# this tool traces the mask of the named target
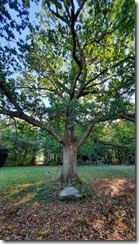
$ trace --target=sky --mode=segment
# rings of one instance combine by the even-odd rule
[[[41,4],[40,2],[37,6],[35,3],[36,2],[31,2],[31,6],[29,10],[29,14],[30,22],[36,24],[37,24],[37,19],[35,15],[37,14],[35,13],[38,13],[41,9]],[[24,31],[23,30],[21,36],[17,31],[16,34],[17,39],[18,37],[18,36],[23,39],[25,40],[26,37],[29,33],[29,31],[27,27]],[[13,16],[16,18],[16,15]]]

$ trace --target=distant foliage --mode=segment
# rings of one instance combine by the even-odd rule
[[[51,136],[46,132],[39,129],[37,130],[30,125],[24,122],[15,121],[6,119],[0,121],[0,139],[4,148],[6,147],[9,151],[9,154],[4,166],[28,166],[35,165],[39,163],[42,163],[47,166],[62,165],[62,146]],[[128,121],[118,121],[120,122],[105,123],[97,126],[85,144],[81,148],[77,156],[78,165],[90,165],[111,164],[115,165],[124,164],[126,165],[131,164],[135,164],[135,124]],[[78,130],[78,134],[81,134],[80,130]]]
[[[93,136],[94,137],[91,136],[87,143],[80,150],[80,154],[78,155],[79,161],[82,164],[97,164],[95,165],[104,164],[124,164],[126,165],[131,164],[135,164],[135,126],[134,124],[129,122],[130,121],[116,121],[118,122],[114,122],[101,125],[97,126],[95,130],[92,132]]]

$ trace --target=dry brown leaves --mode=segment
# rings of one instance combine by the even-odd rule
[[[1,219],[0,224],[0,239],[5,240],[73,240],[135,240],[135,179],[128,180],[116,179],[114,180],[100,180],[91,185],[91,197],[78,202],[64,202],[56,201],[52,203],[42,203],[36,202],[32,203],[30,202],[22,204],[22,200],[19,204],[6,204],[1,201],[0,210]]]

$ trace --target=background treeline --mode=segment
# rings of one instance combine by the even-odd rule
[[[4,118],[0,120],[0,147],[6,147],[9,151],[9,155],[4,166],[28,166],[40,164],[51,165],[58,165],[62,164],[62,148],[50,135],[45,132],[26,123],[17,119],[8,119]],[[78,164],[83,165],[90,165],[111,164],[115,165],[122,164],[128,165],[135,164],[135,124],[128,121],[122,120],[118,120],[118,121],[103,123],[96,126],[92,132],[92,134],[84,146],[81,147],[78,153]],[[81,134],[81,128],[79,128],[78,133]]]

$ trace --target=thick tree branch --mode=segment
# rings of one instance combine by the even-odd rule
[[[115,68],[119,66],[121,64],[130,60],[135,61],[135,57],[133,56],[128,56],[118,62],[111,66],[111,68]]]
[[[50,88],[40,87],[39,86],[35,88],[32,89],[37,90],[45,90],[50,92],[54,92],[55,90]],[[32,88],[33,87],[25,86],[16,86],[15,89],[26,89],[31,90]]]
[[[95,94],[99,94],[99,90],[85,90],[84,92],[83,90],[82,97],[83,97],[87,95],[92,94],[92,95]]]
[[[71,28],[70,26],[73,41],[72,48],[72,56],[75,61],[77,64],[80,70],[81,68],[82,70],[82,65],[83,67],[81,60],[80,61],[76,54],[77,46],[77,34],[74,27],[75,24],[74,19],[74,15],[72,15],[71,24]]]
[[[11,117],[16,117],[25,121],[33,125],[41,128],[47,131],[56,139],[61,143],[62,143],[62,137],[57,134],[52,127],[51,127],[45,123],[44,123],[33,118],[25,114],[21,108],[13,97],[10,91],[8,91],[8,88],[7,88],[2,80],[0,80],[0,87],[5,96],[6,96],[11,104],[14,105],[14,106],[17,111],[9,111],[5,109],[0,109],[0,114],[7,115]]]
[[[71,88],[70,93],[71,98],[73,98],[76,85],[76,83],[80,76],[82,72],[83,66],[83,52],[80,46],[80,45],[77,34],[75,28],[75,23],[80,13],[83,8],[84,4],[87,1],[82,1],[82,2],[76,13],[75,12],[75,8],[73,0],[71,0],[71,23],[70,27],[72,38],[73,43],[72,44],[72,54],[73,60],[77,63],[78,67],[78,71],[74,79]],[[80,59],[77,55],[77,51],[79,51],[80,55]]]
[[[115,114],[102,117],[98,118],[94,120],[94,124],[96,124],[102,122],[114,120],[120,119],[124,119],[128,120],[132,122],[135,122],[135,113],[131,114],[128,114],[122,113],[120,114]]]
[[[22,113],[22,109],[11,94],[11,93],[6,86],[4,82],[5,81],[0,80],[0,90],[2,90],[3,94],[7,97],[11,104],[14,105],[14,106],[17,110],[18,112]]]
[[[84,5],[87,0],[82,0],[80,5],[75,14],[75,8],[73,0],[70,1],[71,5],[71,14],[68,9],[67,7],[66,9],[68,18],[63,17],[65,16],[60,15],[57,7],[56,6],[56,11],[52,10],[49,4],[48,5],[49,11],[55,16],[67,24],[70,28],[72,36],[73,41],[72,56],[76,63],[77,63],[78,67],[78,71],[73,81],[70,91],[66,89],[66,92],[71,95],[69,96],[72,98],[73,98],[76,85],[76,83],[80,76],[82,72],[83,65],[81,60],[80,60],[76,54],[77,50],[77,46],[81,53],[80,47],[79,40],[78,42],[77,34],[75,30],[75,23],[78,17],[82,10]],[[69,24],[68,17],[70,20],[71,24]],[[80,56],[82,56],[81,54]]]
[[[110,76],[105,79],[99,82],[91,84],[90,85],[85,88],[87,89],[91,89],[95,87],[95,86],[102,85],[103,84],[111,78],[113,77],[111,76]]]
[[[69,24],[68,20],[61,15],[59,14],[57,6],[56,9],[56,13],[52,8],[51,10],[50,6],[48,6],[50,12],[56,17],[61,20],[65,23],[69,25]]]
[[[80,86],[80,88],[77,93],[76,96],[76,98],[80,98],[81,97],[84,90],[87,86],[102,75],[106,73],[107,72],[109,68],[106,68],[104,69],[98,74],[90,79]],[[134,60],[134,56],[127,56],[127,57],[112,65],[111,66],[110,68],[114,68],[113,69],[117,67],[123,63],[128,61],[129,60]],[[98,83],[94,84],[94,85],[98,85],[96,84]]]
[[[74,96],[75,89],[76,87],[76,83],[78,80],[82,72],[82,67],[79,67],[78,73],[76,75],[73,81],[70,91],[70,98],[72,99]]]
[[[91,45],[95,42],[99,44],[100,41],[104,39],[103,38],[107,35],[113,34],[112,33],[116,30],[112,30],[114,31],[105,32],[97,39],[92,40],[90,43],[85,43],[83,47],[84,48],[88,46],[89,45]],[[98,33],[99,33],[99,32],[98,31]]]
[[[78,145],[77,143],[79,149],[80,146],[82,146],[89,136],[94,126],[94,125],[93,121],[92,123],[89,123],[88,128],[87,126],[86,130],[82,136],[78,141]]]
[[[75,14],[75,21],[76,21],[84,6],[85,2],[87,2],[87,0],[82,0],[82,1],[79,8],[77,10]]]
[[[80,98],[82,95],[84,90],[91,82],[95,80],[108,71],[108,69],[105,69],[103,70],[98,74],[94,77],[88,80],[86,83],[82,84],[76,95],[76,98]]]
[[[133,114],[123,114],[123,119],[129,120],[130,121],[134,123],[135,121],[135,113]]]
[[[53,137],[61,143],[63,143],[62,141],[62,137],[57,134],[54,129],[47,124],[42,122],[43,121],[39,121],[29,116],[24,113],[21,113],[17,111],[9,111],[4,109],[0,109],[0,114],[6,115],[11,117],[13,118],[15,117],[23,120],[29,123],[30,124],[31,124],[45,130],[50,133]]]
[[[95,119],[91,121],[90,122],[87,127],[86,130],[82,136],[78,141],[78,147],[82,146],[89,136],[92,130],[95,125],[95,124],[103,122],[115,120],[120,119],[124,119],[128,120],[132,122],[135,122],[135,113],[133,114],[115,114],[107,116],[105,116]]]

